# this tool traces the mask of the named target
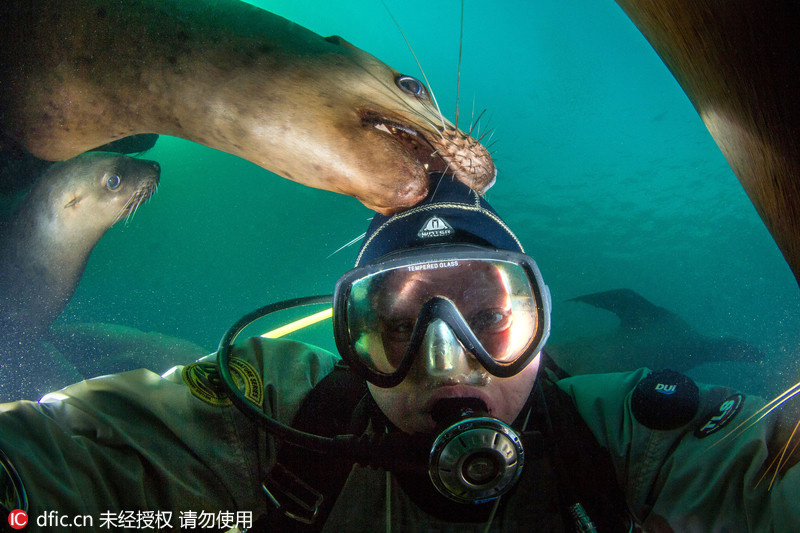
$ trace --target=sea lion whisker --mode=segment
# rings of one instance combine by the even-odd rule
[[[340,251],[352,245],[361,240],[365,237],[366,233],[367,232],[365,232],[360,235],[356,237],[339,248],[327,256],[326,259],[328,259]]]
[[[157,189],[149,185],[148,187],[140,189],[140,197],[137,203],[131,212],[130,218],[132,219],[134,213],[138,211],[140,207],[151,199],[153,194]]]
[[[391,97],[396,103],[402,107],[409,113],[423,120],[430,128],[438,133],[442,141],[447,142],[442,132],[444,128],[435,123],[422,113],[410,105],[408,101],[395,93],[392,86],[377,77],[365,69],[360,65],[355,65],[360,68],[383,88],[387,89],[387,95]],[[429,101],[419,100],[422,105],[433,112],[439,114],[438,109]]]
[[[489,136],[488,142],[489,140],[490,142],[488,143],[490,147],[493,147],[499,139],[492,140],[493,136],[494,136],[494,132],[492,132]],[[488,152],[489,148],[484,145],[484,148],[485,146]],[[483,142],[480,143],[483,144]]]
[[[388,83],[368,70],[363,65],[357,64],[353,58],[349,58],[350,62],[357,68],[364,72],[364,74],[373,80],[380,87],[387,90],[385,95],[393,100],[408,111],[416,115],[423,116],[420,112],[413,108],[406,99],[396,92],[396,88],[394,84]],[[420,101],[423,105],[428,103],[420,99]],[[435,112],[435,108],[431,107]]]
[[[413,107],[404,99],[395,95],[395,99],[411,114],[422,120],[433,130],[437,132],[444,142],[445,139],[442,131],[447,129],[446,126],[441,126],[435,123],[429,118]],[[434,113],[439,114],[439,110],[429,101],[419,101],[423,106]]]
[[[470,124],[473,124],[474,122],[475,112],[475,108],[476,98],[474,94],[473,93],[472,107],[470,120]]]
[[[125,220],[125,224],[128,225],[133,219],[139,207],[145,202],[146,198],[140,191],[137,192],[137,196],[136,200],[134,204],[131,208],[129,213]]]
[[[774,457],[770,463],[764,470],[764,471],[756,483],[755,485],[757,488],[760,484],[769,473],[772,469],[773,465],[775,465],[775,463],[779,461],[781,455],[777,455],[779,456]]]
[[[442,181],[441,179],[437,181],[436,187],[431,195],[431,199],[432,201],[435,197],[439,187],[443,180]]]
[[[443,140],[445,139],[443,132],[449,128],[445,127],[441,127],[421,113],[414,111],[412,112],[427,123],[430,127],[436,131]],[[436,111],[430,103],[424,103],[422,104],[431,109],[432,111]]]
[[[373,72],[367,69],[365,65],[358,63],[354,57],[347,57],[348,61],[356,68],[360,70],[369,78],[377,84],[381,89],[386,89],[385,96],[391,98],[399,105],[403,107],[408,111],[422,118],[426,118],[409,103],[404,97],[397,93],[395,83],[390,84]],[[443,120],[443,115],[439,112],[437,107],[432,106],[430,102],[425,100],[420,99],[419,101],[422,105],[426,106]],[[438,131],[440,126],[435,126],[431,122],[431,126]]]
[[[800,443],[800,441],[795,442],[794,446],[791,451],[787,454],[787,451],[797,431],[800,426],[800,419],[795,425],[786,443],[782,448],[778,463],[775,468],[772,478],[768,487],[769,491],[774,483],[775,479],[794,453]]]
[[[152,196],[155,191],[157,191],[157,186],[153,183],[147,183],[134,191],[122,207],[119,212],[114,222],[115,223],[125,217],[125,225],[128,225],[132,220],[133,216],[140,206]]]
[[[439,126],[434,123],[422,114],[418,114],[419,118],[420,118],[437,133],[440,139],[444,143],[446,143],[446,139],[444,135],[443,130],[441,130]]]
[[[458,129],[459,110],[460,83],[462,59],[463,37],[464,15],[464,0],[461,0],[460,27],[459,44],[457,70],[457,86],[456,91],[455,114],[455,128]]]
[[[133,212],[130,208],[136,200],[137,195],[138,191],[134,191],[122,206],[118,212],[112,224],[112,226],[124,218],[126,219],[126,225],[128,219]]]
[[[494,114],[493,116],[493,112],[487,119],[484,127],[478,126],[478,132],[482,131],[479,136],[476,132],[475,138],[476,144],[480,144],[485,135],[489,132],[493,132],[495,128],[493,127],[489,127],[492,121]]]
[[[775,409],[779,407],[784,403],[800,392],[800,382],[798,382],[769,402],[760,409],[741,422],[726,435],[722,438],[710,446],[712,448],[729,437],[737,436],[751,428],[759,422]],[[752,423],[750,421],[755,418]]]
[[[399,123],[381,114],[367,110],[362,110],[361,119],[363,124],[370,125],[375,129],[391,136],[408,150],[413,157],[423,166],[426,171],[441,170],[446,159],[445,157],[431,157],[431,153],[435,151],[434,143],[421,131],[416,130],[412,127]],[[443,148],[447,148],[447,140],[443,138],[441,144]]]
[[[384,1],[383,4],[388,13],[407,45],[421,73],[430,92],[431,98],[435,106],[442,123],[442,127],[446,129],[446,124],[445,119],[434,93],[433,89],[421,64],[414,50],[395,17],[389,9],[388,5]]]
[[[300,183],[353,196],[374,210],[386,212],[412,206],[427,189],[417,170],[398,175],[395,169],[413,164],[406,150],[385,138],[379,147],[369,145],[376,133],[352,119],[365,104],[418,126],[437,145],[451,143],[450,153],[468,149],[462,135],[436,134],[453,128],[428,86],[421,90],[429,80],[424,70],[418,87],[397,77],[398,72],[368,53],[334,36],[325,38],[283,18],[243,2],[221,3],[208,0],[169,3],[162,11],[140,10],[136,2],[120,2],[113,21],[135,20],[149,30],[144,34],[127,32],[100,17],[85,17],[80,14],[97,2],[80,0],[75,3],[36,0],[10,3],[7,11],[13,24],[23,28],[32,17],[44,24],[41,34],[53,36],[45,40],[36,32],[21,32],[26,39],[9,39],[3,65],[10,72],[19,72],[19,83],[3,91],[0,104],[14,107],[2,116],[0,128],[30,153],[44,160],[63,160],[110,141],[120,132],[146,131],[173,135],[243,158],[285,177],[294,176]],[[307,146],[329,147],[332,124],[342,132],[333,141],[340,158],[285,157],[297,136],[272,136],[273,125],[292,121],[296,132],[308,140]],[[474,147],[467,156],[480,159],[478,176],[461,175],[458,163],[452,164],[460,180],[479,190],[492,184],[497,171],[483,148]],[[67,63],[89,61],[72,76],[48,76],[50,57],[61,57]],[[161,81],[149,84],[145,95],[132,92],[126,80],[152,80],[155,75]],[[333,79],[348,79],[347,90],[318,92],[313,88],[330,87]],[[429,126],[406,109],[409,105],[438,126]],[[104,55],[108,42],[118,42],[118,54]],[[181,47],[172,47],[168,36],[181,35]],[[165,60],[173,66],[170,76],[162,77]],[[173,97],[201,91],[202,99]],[[221,69],[193,68],[199,65],[224,65]],[[217,134],[208,135],[207,124],[217,126]],[[365,152],[373,164],[363,166]],[[306,99],[307,90],[315,91],[316,97]],[[252,91],[252,87],[271,87],[264,91]],[[125,77],[115,75],[123,65]],[[47,11],[30,6],[48,5]],[[38,50],[32,55],[25,52],[27,48]],[[432,99],[435,111],[428,111]]]
[[[152,161],[141,160],[110,152],[93,151],[51,164],[37,179],[31,189],[16,207],[12,217],[4,226],[0,241],[0,321],[0,343],[6,346],[40,339],[70,300],[83,275],[86,262],[95,246],[125,212],[121,205],[137,206],[151,188],[145,184],[157,182],[160,176],[160,166]],[[64,216],[53,216],[55,211],[63,211]],[[34,370],[29,360],[27,370]],[[142,192],[130,194],[138,188]]]
[[[490,128],[483,132],[476,140],[476,142],[481,143],[484,138],[488,133],[489,136],[489,140],[493,136],[496,129],[497,128]]]
[[[776,455],[765,469],[755,485],[757,487],[766,477],[775,466],[775,470],[769,483],[768,490],[771,490],[773,484],[776,477],[780,472],[781,468],[784,466],[794,453],[800,443],[800,441],[795,442],[794,446],[788,454],[786,453],[792,441],[797,430],[800,425],[800,421],[798,421],[787,441],[781,448],[781,453]]]
[[[452,163],[448,162],[447,163],[443,172],[443,174],[447,174],[450,168],[451,164]]]
[[[478,116],[475,123],[473,123],[470,129],[467,133],[468,136],[472,136],[472,133],[475,128],[478,124],[481,118],[487,110],[485,108]]]

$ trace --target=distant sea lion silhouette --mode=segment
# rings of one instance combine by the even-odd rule
[[[190,363],[213,352],[190,341],[156,332],[144,332],[135,328],[120,325],[100,323],[54,324],[45,335],[46,340],[62,354],[86,378],[106,374],[117,373],[142,368],[161,373],[176,365]]]
[[[36,401],[46,393],[55,391],[85,378],[53,345],[43,341],[8,343],[0,338],[0,403],[22,400]]]
[[[303,184],[354,196],[371,208],[386,214],[415,204],[427,195],[429,170],[448,170],[475,190],[484,191],[494,182],[496,171],[490,155],[480,143],[443,118],[425,87],[418,81],[400,73],[336,36],[324,38],[269,12],[237,0],[127,0],[119,3],[102,0],[5,0],[0,3],[0,20],[4,21],[0,51],[0,130],[39,159],[53,160],[69,158],[120,137],[138,133],[161,133],[184,138],[243,158],[287,178]]]
[[[158,163],[105,152],[90,152],[51,166],[36,183],[9,220],[0,226],[0,364],[3,368],[0,380],[8,389],[11,381],[28,383],[50,379],[37,373],[55,374],[56,368],[47,368],[47,364],[64,366],[62,361],[42,359],[42,355],[54,352],[43,347],[39,341],[44,331],[62,311],[74,293],[94,246],[112,225],[134,212],[155,191],[160,175]],[[17,373],[19,380],[9,380],[10,372]]]
[[[631,289],[617,289],[582,296],[571,299],[613,312],[620,318],[619,328],[606,335],[579,339],[546,347],[546,351],[560,367],[570,374],[580,374],[625,371],[647,366],[653,370],[667,368],[680,371],[684,371],[704,363],[723,361],[756,362],[763,360],[764,354],[745,342],[731,337],[714,337],[700,334],[674,313],[662,307],[655,305]]]

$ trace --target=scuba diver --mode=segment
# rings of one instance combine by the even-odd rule
[[[487,201],[448,175],[431,174],[435,182],[427,199],[405,213],[373,217],[353,269],[338,280],[333,297],[334,338],[340,356],[294,341],[256,337],[236,344],[233,340],[253,318],[245,317],[222,338],[219,352],[160,376],[144,369],[85,381],[33,401],[0,405],[0,439],[3,506],[10,512],[25,511],[30,524],[66,531],[77,515],[94,521],[83,529],[237,530],[260,531],[476,531],[619,532],[800,531],[800,469],[789,459],[767,472],[785,440],[780,416],[772,412],[756,424],[743,426],[765,403],[724,387],[699,385],[677,372],[642,370],[604,375],[565,376],[543,350],[550,331],[551,298],[538,267]],[[225,514],[211,526],[199,525],[200,515]]]

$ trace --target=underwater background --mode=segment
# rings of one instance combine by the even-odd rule
[[[491,149],[498,168],[497,184],[486,195],[538,264],[553,296],[552,343],[601,334],[618,326],[614,314],[569,300],[583,294],[628,287],[656,304],[677,313],[698,332],[739,337],[766,353],[765,360],[756,364],[726,363],[704,365],[691,373],[698,379],[741,387],[769,395],[800,379],[796,354],[800,353],[800,292],[794,277],[730,168],[681,88],[639,31],[612,0],[557,0],[464,2],[459,128],[469,130],[471,119],[486,109],[475,131],[491,131]],[[359,244],[333,252],[364,232],[372,213],[353,198],[298,185],[240,159],[184,140],[162,136],[146,157],[162,164],[159,192],[127,222],[113,227],[95,248],[78,290],[58,322],[101,322],[118,324],[186,339],[213,351],[225,330],[243,314],[268,303],[301,296],[331,293],[337,277],[352,266]],[[337,2],[260,0],[253,3],[324,35],[338,34],[403,73],[422,78],[412,54],[384,5],[378,0],[344,0]],[[446,117],[455,120],[461,4],[458,0],[386,2],[416,54]],[[329,320],[292,336],[334,349]]]

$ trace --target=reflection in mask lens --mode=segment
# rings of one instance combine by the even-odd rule
[[[473,260],[469,259],[417,264],[374,273],[353,283],[347,299],[347,318],[350,340],[362,363],[374,371],[385,374],[393,372],[400,366],[421,309],[433,297],[444,297],[455,305],[464,321],[490,355],[501,364],[509,364],[515,361],[530,344],[536,333],[536,302],[527,273],[521,266],[515,263],[497,260]]]

